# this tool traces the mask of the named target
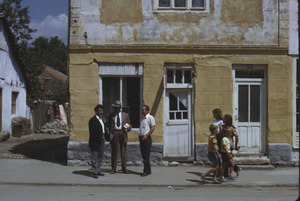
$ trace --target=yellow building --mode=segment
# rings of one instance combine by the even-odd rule
[[[262,158],[263,163],[270,163],[290,164],[295,132],[295,116],[293,108],[295,92],[295,79],[292,79],[296,67],[295,60],[289,53],[289,0],[283,0],[238,0],[129,0],[125,1],[115,0],[106,1],[78,0],[70,0],[69,11],[69,67],[70,99],[72,130],[68,147],[68,164],[88,162],[88,121],[92,116],[94,106],[99,103],[105,105],[104,114],[110,113],[112,103],[116,100],[120,100],[124,106],[123,110],[129,113],[133,127],[129,134],[128,160],[134,163],[140,159],[137,132],[141,118],[140,107],[144,103],[150,106],[150,112],[156,119],[156,129],[152,139],[154,143],[151,159],[154,163],[160,164],[162,160],[206,162],[206,146],[209,133],[208,127],[213,122],[212,109],[220,108],[223,114],[233,115],[233,123],[237,128],[239,136],[240,156],[257,156]]]

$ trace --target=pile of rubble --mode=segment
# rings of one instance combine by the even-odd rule
[[[41,131],[40,129],[39,133],[48,134],[52,134],[54,135],[59,134],[68,135],[70,132],[70,130],[68,126],[64,121],[58,120],[54,120],[53,122],[49,122],[42,126]]]

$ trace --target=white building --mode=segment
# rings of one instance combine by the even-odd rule
[[[11,133],[11,121],[13,117],[20,116],[26,117],[28,112],[26,101],[26,88],[25,79],[22,70],[23,67],[18,56],[14,39],[13,35],[4,16],[0,16],[0,131],[6,131]]]

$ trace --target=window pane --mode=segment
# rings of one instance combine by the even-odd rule
[[[159,0],[159,7],[170,7],[170,0]]]
[[[179,110],[187,110],[187,94],[185,93],[180,93],[178,94],[179,100]]]
[[[182,83],[182,70],[176,70],[176,83]]]
[[[204,0],[192,0],[192,7],[204,7]]]
[[[108,115],[112,110],[112,105],[115,101],[116,100],[120,100],[120,78],[118,77],[104,77],[102,78],[103,88],[102,86],[103,94],[103,99],[104,111],[103,116],[105,117],[109,116]]]
[[[167,70],[167,83],[173,83],[173,72],[175,71],[171,70]]]
[[[236,70],[235,75],[236,73],[235,77],[238,78],[264,78],[264,71],[262,70]]]
[[[171,93],[169,93],[169,107],[170,111],[175,110],[176,111],[178,109],[177,104],[177,97]]]
[[[175,0],[175,7],[186,7],[186,0]]]
[[[170,120],[174,120],[175,118],[174,117],[174,113],[172,112],[170,112]]]
[[[183,119],[188,119],[187,116],[188,118],[188,113],[187,112],[183,112]]]
[[[239,85],[238,94],[238,112],[239,122],[248,122],[248,85]]]
[[[260,122],[260,86],[254,85],[255,86],[250,86],[250,122]]]
[[[125,86],[127,90],[126,99],[122,102],[127,103],[126,106],[128,106],[128,111],[131,122],[133,128],[139,128],[140,120],[140,95],[140,78],[138,77],[126,77],[128,78],[123,78],[123,81],[125,80],[127,80],[127,82],[122,82],[124,86],[125,83],[127,84]]]
[[[191,71],[189,70],[185,70],[184,73],[184,83],[191,83]]]
[[[17,112],[17,104],[18,92],[12,92],[12,96],[11,109],[11,114],[16,114]]]
[[[176,112],[176,119],[180,119],[178,120],[182,119],[181,116],[181,112]]]

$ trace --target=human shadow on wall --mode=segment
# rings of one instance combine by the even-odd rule
[[[10,151],[10,153],[23,155],[28,158],[55,163],[57,163],[61,165],[67,165],[67,145],[69,140],[69,136],[63,136],[57,138],[51,139],[35,140],[31,140],[27,142],[14,146]]]

